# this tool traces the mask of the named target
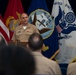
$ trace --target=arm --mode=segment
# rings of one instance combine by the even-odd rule
[[[56,70],[56,75],[62,75],[61,70],[58,64],[56,62],[55,66]]]

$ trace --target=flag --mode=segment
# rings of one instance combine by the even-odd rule
[[[59,63],[69,63],[73,61],[75,58],[76,60],[76,39],[75,41],[76,35],[76,17],[68,0],[54,0],[52,11],[52,15],[54,19],[55,24],[58,31],[58,35],[59,45],[60,51],[58,55],[56,56],[56,60],[57,59]]]
[[[59,52],[58,39],[58,34],[53,21],[51,16],[47,7],[46,2],[45,0],[32,0],[32,1],[28,10],[29,18],[29,22],[35,25],[36,25],[36,26],[38,29],[40,33],[44,40],[44,44],[45,46],[43,50],[42,49],[42,54],[46,57],[52,59],[53,59],[55,55]]]
[[[19,19],[20,17],[20,13],[21,15],[24,11],[21,3],[21,0],[9,0],[8,4],[4,17],[5,25],[9,28],[10,32],[10,40],[11,40],[14,30],[20,23]]]
[[[0,34],[4,39],[6,43],[8,43],[10,38],[9,31],[9,30],[3,22],[3,19],[0,15]]]

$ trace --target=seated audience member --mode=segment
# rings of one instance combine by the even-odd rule
[[[76,62],[72,63],[70,63],[67,68],[67,75],[76,75]]]
[[[43,45],[43,39],[40,34],[36,33],[33,33],[29,38],[27,47],[31,50],[35,58],[36,62],[36,69],[35,74],[40,75],[62,75],[61,72],[59,65],[54,61],[47,58],[42,55],[41,52]]]
[[[0,75],[32,75],[34,73],[35,69],[35,61],[33,55],[28,51],[27,50],[27,49],[20,46],[10,45],[6,46],[5,46],[1,49],[0,50]]]

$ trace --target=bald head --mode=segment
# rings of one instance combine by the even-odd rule
[[[20,22],[21,20],[22,25],[27,25],[28,23],[28,15],[26,13],[22,13],[20,17]]]
[[[43,39],[41,35],[37,33],[34,33],[29,37],[28,44],[31,50],[32,49],[34,51],[40,50],[42,48],[43,44]]]
[[[22,13],[20,17],[24,16],[24,15],[28,16],[28,14],[26,13]]]

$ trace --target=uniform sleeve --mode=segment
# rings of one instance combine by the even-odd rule
[[[67,70],[67,74],[65,75],[69,75],[69,74],[70,70],[69,72],[70,66],[71,65],[68,65]]]
[[[76,64],[74,63],[72,63],[68,65],[67,70],[67,74],[65,75],[76,75]]]
[[[40,34],[39,31],[35,25],[35,32]]]
[[[58,64],[56,62],[55,66],[56,70],[56,75],[62,75],[61,70]]]

